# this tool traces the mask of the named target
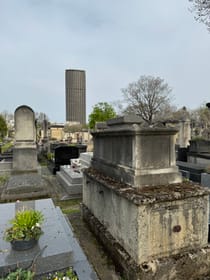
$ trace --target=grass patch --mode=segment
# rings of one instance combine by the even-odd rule
[[[67,214],[79,213],[80,212],[80,208],[75,209],[77,208],[74,209],[70,208],[72,209],[68,208],[70,209],[62,209],[62,211],[63,213],[69,215]]]
[[[13,146],[13,142],[6,142],[8,143],[4,143],[1,148],[2,149],[2,153],[6,152],[8,150]]]
[[[0,186],[4,185],[7,181],[9,178],[9,176],[7,175],[4,175],[0,176]]]
[[[55,204],[60,207],[63,213],[66,214],[79,213],[80,211],[80,203],[83,201],[80,199],[73,199],[75,200],[70,200],[60,201]]]

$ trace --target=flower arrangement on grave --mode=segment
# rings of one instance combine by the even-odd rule
[[[11,227],[7,228],[4,233],[4,240],[10,242],[12,246],[13,249],[19,250],[23,250],[28,249],[34,246],[37,242],[40,237],[43,233],[42,228],[41,230],[41,225],[44,220],[44,217],[41,211],[36,210],[32,209],[24,209],[23,207],[23,209],[17,212],[15,216],[12,220],[10,220]]]

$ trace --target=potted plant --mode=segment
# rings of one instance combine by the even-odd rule
[[[11,227],[6,229],[4,233],[4,240],[10,242],[13,250],[24,250],[29,249],[36,245],[38,240],[43,233],[42,229],[41,228],[41,224],[44,220],[44,217],[41,211],[30,209],[24,209],[23,207],[23,209],[17,212],[15,216],[12,220],[10,220]]]

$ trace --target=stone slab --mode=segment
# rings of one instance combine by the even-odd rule
[[[201,173],[201,184],[202,186],[210,188],[210,174],[208,173]]]
[[[35,259],[35,264],[36,274],[39,275],[52,271],[63,269],[72,266],[81,280],[92,279],[97,279],[97,276],[88,262],[86,257],[83,252],[74,236],[72,229],[66,218],[62,213],[59,207],[55,207],[51,199],[41,199],[43,200],[27,201],[21,202],[0,204],[0,277],[12,269],[14,269],[18,266],[24,268],[29,268]],[[4,231],[9,225],[8,221],[14,217],[16,210],[20,209],[23,205],[29,208],[33,208],[43,212],[45,219],[42,228],[44,232],[38,243],[33,249],[22,252],[18,252],[11,249],[10,243],[3,240],[3,235]]]
[[[56,177],[58,181],[62,186],[65,190],[68,195],[69,195],[69,199],[74,198],[78,198],[82,197],[82,179],[81,177],[81,181],[78,185],[78,183],[71,183],[71,179],[65,176],[66,175],[62,172],[58,171],[56,174]]]
[[[87,152],[85,153],[81,153],[80,156],[80,161],[83,169],[84,168],[89,167],[91,162],[91,160],[93,156],[93,152]]]
[[[74,169],[69,166],[61,166],[60,169],[60,173],[62,173],[68,180],[71,184],[81,184],[82,182],[82,171],[81,173],[80,169]]]
[[[28,172],[30,173],[25,172],[27,173],[12,174],[8,181],[4,187],[2,192],[1,199],[3,201],[14,201],[20,199],[34,199],[42,197],[48,197],[49,195],[49,187],[48,183],[39,173],[35,172]]]
[[[120,117],[119,117],[107,120],[107,124],[108,126],[112,126],[122,124],[139,124],[143,123],[143,122],[142,118],[136,115],[128,115]]]

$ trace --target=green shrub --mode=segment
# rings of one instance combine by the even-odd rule
[[[34,272],[33,272],[29,270],[24,270],[20,268],[13,272],[11,272],[5,277],[7,278],[0,278],[0,280],[32,280],[34,276]]]

